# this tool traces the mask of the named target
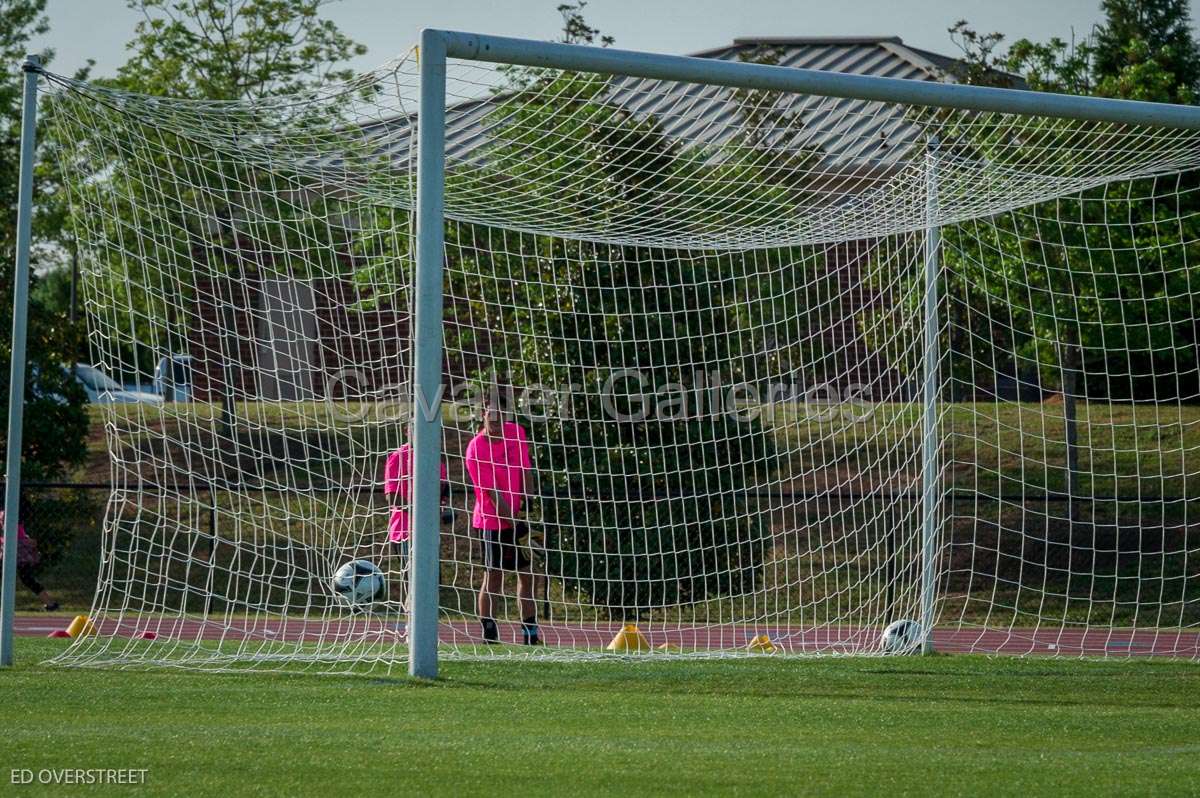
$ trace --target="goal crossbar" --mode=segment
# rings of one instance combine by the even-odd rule
[[[665,80],[711,84],[735,88],[808,94],[819,96],[1013,114],[1025,114],[1088,121],[1200,130],[1200,108],[1173,104],[1048,93],[1034,91],[841,73],[820,70],[593,47],[441,30],[426,30],[422,34],[423,51],[436,58],[439,44],[448,58]]]

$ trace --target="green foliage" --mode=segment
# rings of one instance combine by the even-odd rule
[[[128,96],[115,103],[93,90],[63,93],[50,107],[62,164],[76,165],[77,177],[72,186],[86,247],[82,253],[92,314],[107,321],[106,359],[145,380],[162,354],[187,350],[196,279],[251,273],[262,268],[298,277],[346,270],[354,233],[339,222],[346,210],[344,201],[291,167],[280,167],[270,156],[270,141],[310,141],[333,132],[345,121],[336,102],[279,107],[261,99],[296,92],[352,74],[338,65],[366,51],[319,14],[326,0],[253,0],[235,5],[216,0],[132,0],[128,5],[144,14],[128,47],[132,55],[108,86],[139,94],[231,102],[203,114],[188,106]]]
[[[1092,68],[1093,47],[1090,41],[1067,41],[1057,37],[1053,37],[1046,42],[1039,44],[1023,38],[1015,42],[1001,62],[1004,66],[1022,74],[1029,87],[1034,90],[1073,94],[1092,94],[1094,90],[1094,76]]]
[[[132,55],[119,71],[118,83],[121,87],[149,94],[204,99],[251,99],[290,93],[325,82],[348,79],[353,73],[336,65],[349,58],[364,54],[367,48],[345,36],[331,20],[321,18],[320,11],[330,0],[248,0],[235,4],[220,0],[128,0],[128,6],[145,16],[136,26],[134,39],[127,45]]]
[[[944,227],[942,252],[949,331],[944,345],[951,374],[966,391],[988,386],[978,364],[992,364],[998,373],[1039,377],[1043,385],[1061,387],[1067,372],[1082,369],[1086,381],[1075,389],[1086,396],[1122,399],[1168,399],[1200,394],[1196,370],[1200,332],[1193,323],[1200,206],[1200,178],[1193,172],[1170,179],[1146,179],[1108,185],[983,220]],[[962,20],[949,30],[964,55],[956,77],[964,82],[1004,86],[1009,71],[1019,73],[1033,90],[1189,103],[1194,96],[1196,45],[1188,33],[1184,43],[1179,26],[1187,23],[1186,3],[1105,2],[1108,21],[1093,38],[1069,43],[1055,37],[1042,44],[1020,39],[1004,54],[997,52],[1003,34],[979,34]],[[993,170],[998,184],[1009,169],[1020,173],[1078,174],[1086,170],[1087,152],[1104,152],[1115,144],[1104,129],[1075,122],[1047,120],[1040,124],[1036,146],[1023,147],[1003,120],[956,126],[957,114],[938,117],[946,154],[1004,168]],[[1148,138],[1140,145],[1146,155],[1170,142]],[[904,317],[916,317],[919,292],[907,292],[913,299]],[[969,186],[941,186],[942,191],[970,190]]]
[[[981,35],[962,19],[948,30],[963,55],[959,66],[951,70],[959,81],[975,85],[1011,86],[1012,73],[1020,75],[1033,90],[1162,102],[1193,104],[1200,88],[1200,48],[1191,33],[1189,7],[1185,0],[1103,0],[1106,22],[1097,27],[1093,35],[1080,40],[1052,37],[1043,43],[1019,38],[1004,52],[998,51],[1005,35],[995,32]]]
[[[1005,38],[1001,32],[981,33],[972,28],[967,20],[959,20],[947,30],[951,39],[961,52],[961,56],[947,69],[957,82],[973,85],[985,85],[1009,88],[1013,87],[1014,76],[1004,71],[1006,64],[995,52]]]
[[[587,5],[586,0],[575,0],[575,2],[560,3],[555,9],[563,16],[563,25],[561,41],[565,43],[591,45],[596,44],[598,39],[601,46],[609,46],[615,42],[614,36],[602,34],[600,30],[589,25],[584,16]]]
[[[1045,221],[1049,208],[1034,208],[997,216],[982,227],[963,223],[943,230],[944,258],[952,306],[961,318],[973,318],[979,325],[952,345],[952,351],[972,355],[956,361],[966,371],[972,363],[993,363],[1001,372],[1012,374],[1040,370],[1043,384],[1060,386],[1064,368],[1084,369],[1087,383],[1078,387],[1083,394],[1097,398],[1169,400],[1198,393],[1194,370],[1182,365],[1196,358],[1193,297],[1189,283],[1198,277],[1188,266],[1200,253],[1195,243],[1200,224],[1189,208],[1196,200],[1159,189],[1158,196],[1148,195],[1153,183],[1140,180],[1131,190],[1145,192],[1130,202],[1131,186],[1106,187],[1056,201],[1052,207],[1059,220],[1050,231]],[[980,237],[988,243],[989,255],[984,261],[974,257]]]
[[[1096,31],[1094,47],[1094,71],[1098,77],[1096,93],[1106,96],[1194,104],[1200,84],[1200,49],[1192,33],[1188,0],[1102,0],[1107,22]]]
[[[569,44],[610,46],[616,40],[611,36],[602,34],[600,30],[589,25],[585,19],[584,12],[587,6],[587,0],[575,0],[558,4],[556,10],[562,18],[562,32],[558,41]],[[507,89],[528,89],[548,75],[553,75],[554,71],[508,64],[498,66],[497,71],[504,76]]]
[[[722,384],[756,384],[801,358],[800,346],[779,346],[800,317],[813,310],[786,289],[796,283],[821,285],[798,264],[790,275],[763,269],[754,254],[610,243],[615,239],[634,239],[646,229],[674,229],[691,237],[723,234],[754,219],[798,217],[809,192],[792,176],[809,171],[818,154],[798,147],[781,154],[768,139],[793,132],[800,121],[780,107],[775,92],[735,93],[742,116],[738,134],[719,150],[667,137],[654,117],[633,115],[609,101],[608,77],[514,68],[491,113],[494,144],[484,164],[448,176],[449,193],[459,196],[486,194],[492,207],[518,207],[527,226],[541,221],[571,230],[596,229],[603,241],[591,242],[454,223],[447,232],[452,294],[469,302],[451,311],[469,316],[470,323],[451,326],[451,349],[469,351],[478,344],[478,327],[498,331],[491,343],[494,372],[518,386],[573,386],[570,413],[533,421],[531,433],[538,470],[550,571],[592,603],[619,617],[637,617],[653,609],[755,591],[770,542],[765,521],[749,512],[744,492],[765,482],[775,461],[775,439],[757,419],[736,419],[719,411],[682,413],[682,386],[696,385],[695,371],[718,372]],[[626,369],[641,375],[642,385],[625,384],[610,401],[629,416],[649,405],[648,417],[615,422],[603,395],[606,380]],[[775,250],[779,263],[801,263],[800,252]]]
[[[86,396],[66,368],[84,353],[82,328],[68,324],[67,309],[47,301],[38,287],[36,270],[61,262],[69,237],[63,229],[65,209],[58,165],[48,154],[44,124],[38,124],[38,159],[35,169],[32,265],[34,269],[28,315],[26,387],[21,477],[30,481],[62,479],[85,459],[87,426]],[[5,130],[0,140],[0,204],[5,210],[5,223],[0,226],[0,331],[0,406],[7,408],[9,399],[8,381],[11,359],[12,294],[19,165],[20,126],[23,73],[12,69],[0,70],[0,125]],[[15,0],[0,5],[0,61],[6,64],[18,63],[27,51],[29,40],[48,31],[44,0]],[[6,446],[7,425],[0,429],[0,450]],[[43,63],[50,63],[53,52],[42,52]]]
[[[1043,43],[1020,38],[1002,55],[993,52],[1004,36],[997,33],[980,36],[961,20],[951,31],[963,51],[970,84],[993,85],[979,78],[987,68],[1008,70],[1022,75],[1031,89],[1035,90],[1161,102],[1194,103],[1200,84],[1200,49],[1191,33],[1189,7],[1184,0],[1103,0],[1106,22],[1097,27],[1093,35],[1078,41],[1053,37]]]

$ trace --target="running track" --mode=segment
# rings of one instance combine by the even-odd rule
[[[1167,656],[1200,659],[1200,631],[1167,631],[1094,628],[1090,629],[1015,629],[939,628],[934,630],[934,646],[938,651],[954,653],[980,653],[1113,656]],[[359,642],[395,643],[403,641],[404,624],[365,618],[332,619],[327,621],[265,618],[221,622],[174,618],[106,619],[99,624],[99,633],[134,638],[151,629],[159,642],[209,640],[347,644]],[[859,627],[808,628],[782,625],[696,627],[667,629],[650,624],[639,625],[652,647],[668,642],[685,651],[743,648],[754,635],[766,634],[787,653],[852,653],[871,649],[878,637],[878,631]],[[568,627],[542,623],[539,630],[546,645],[600,651],[621,627],[618,623]],[[42,637],[69,624],[73,616],[51,615],[16,616],[14,623],[15,635]],[[469,646],[480,642],[476,623],[464,621],[443,622],[440,637],[443,643]],[[518,626],[501,623],[501,640],[519,640]]]

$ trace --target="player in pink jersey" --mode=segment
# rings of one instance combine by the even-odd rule
[[[410,536],[410,524],[409,503],[411,498],[412,450],[412,443],[404,443],[399,449],[390,452],[385,463],[384,484],[384,493],[392,497],[392,511],[389,522],[389,542],[396,543],[407,541]],[[444,484],[448,478],[447,466],[444,460],[440,463],[440,478]]]
[[[473,484],[475,501],[471,525],[481,532],[485,572],[478,596],[478,611],[485,641],[492,643],[500,641],[493,613],[493,597],[501,593],[504,570],[517,573],[517,594],[524,643],[534,645],[540,643],[533,594],[533,576],[527,543],[528,527],[521,519],[526,489],[526,476],[532,464],[526,433],[518,424],[505,420],[497,403],[488,401],[483,408],[481,429],[468,444],[464,457],[466,469]]]
[[[36,577],[35,570],[40,560],[40,555],[38,551],[36,541],[27,535],[23,524],[18,520],[17,529],[17,561],[16,570],[19,580],[32,592],[38,597],[46,611],[53,611],[59,609],[59,604],[51,596]],[[4,539],[3,534],[5,512],[0,508],[0,548],[2,548]],[[4,561],[0,557],[0,565]]]
[[[412,489],[413,455],[411,442],[407,442],[387,455],[384,468],[384,494],[391,497],[392,508],[389,520],[388,533],[389,547],[393,556],[400,557],[400,564],[397,570],[403,572],[408,550],[411,526],[410,502]],[[440,465],[440,473],[443,501],[446,494],[445,488],[448,475],[446,463],[443,459]],[[395,584],[400,583],[396,580],[389,580]]]

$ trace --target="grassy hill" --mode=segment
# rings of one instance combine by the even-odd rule
[[[1200,407],[1081,404],[1079,410],[1080,494],[1100,499],[1081,501],[1076,522],[1068,522],[1065,502],[1043,498],[1067,487],[1065,431],[1062,406],[1052,403],[963,403],[940,407],[943,438],[944,617],[1007,623],[1049,618],[1108,623],[1138,619],[1140,623],[1200,622],[1200,593],[1191,577],[1193,507],[1177,497],[1200,495]],[[233,561],[243,551],[218,544],[210,558],[211,537],[250,539],[262,557],[284,557],[298,545],[319,554],[355,539],[381,543],[388,507],[379,492],[380,453],[398,444],[406,411],[402,406],[253,403],[237,404],[235,424],[224,426],[218,406],[198,403],[158,407],[116,406],[106,415],[95,408],[90,461],[76,479],[107,484],[113,476],[106,448],[111,440],[122,462],[117,482],[131,487],[137,474],[155,485],[193,485],[192,491],[119,492],[111,505],[125,535],[168,540],[165,572],[178,575],[180,596],[197,576],[185,563],[197,559],[218,573],[248,568]],[[903,593],[914,585],[920,515],[914,490],[919,484],[919,407],[880,404],[858,418],[782,404],[768,418],[783,453],[775,482],[749,501],[750,511],[767,513],[777,544],[765,572],[777,615],[803,610],[808,618],[835,617],[880,595],[888,579]],[[448,564],[442,604],[469,609],[478,577],[461,454],[471,430],[467,423],[451,423],[449,406],[447,442],[454,522],[443,526],[443,559]],[[71,607],[89,605],[98,569],[100,521],[108,491],[89,491],[94,510],[69,519],[76,539],[61,561],[46,570],[43,581]],[[252,485],[242,491],[207,490],[226,481]],[[312,490],[332,484],[359,486],[350,492]],[[360,555],[380,557],[379,546],[363,546]],[[285,588],[308,592],[317,586],[296,583]],[[36,606],[22,591],[23,608]],[[890,551],[896,568],[886,570]]]

